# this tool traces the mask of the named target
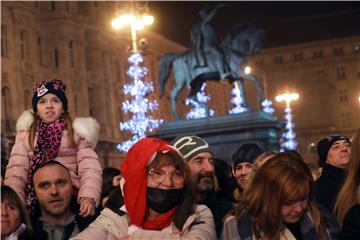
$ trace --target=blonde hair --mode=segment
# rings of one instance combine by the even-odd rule
[[[66,129],[68,133],[68,141],[71,147],[75,146],[74,134],[74,130],[72,126],[73,121],[69,113],[67,112],[62,115],[66,124]],[[29,131],[29,136],[28,140],[30,148],[30,149],[34,150],[34,145],[36,133],[37,133],[38,129],[37,123],[40,118],[37,114],[33,114],[34,116],[34,120],[31,125]]]
[[[253,220],[253,227],[256,235],[259,237],[261,231],[264,235],[265,239],[274,239],[279,237],[283,228],[283,221],[278,219],[283,219],[281,211],[281,207],[289,201],[299,200],[304,198],[308,191],[307,212],[309,213],[315,227],[316,233],[320,236],[325,233],[323,226],[323,220],[315,200],[315,188],[311,173],[305,162],[300,158],[288,153],[279,153],[266,162],[259,168],[250,184],[249,188],[245,190],[243,201],[233,210],[232,215],[239,216],[246,210]]]
[[[261,154],[254,160],[252,170],[249,175],[249,183],[251,182],[254,177],[254,176],[256,172],[263,164],[274,156],[275,156],[277,152],[275,151],[267,151]]]
[[[349,161],[348,170],[345,180],[340,190],[336,199],[334,207],[333,212],[337,219],[340,224],[342,224],[344,218],[346,213],[351,207],[357,203],[357,190],[359,186],[360,180],[360,173],[359,175],[360,167],[360,129],[358,129],[355,135],[352,140],[351,153]]]

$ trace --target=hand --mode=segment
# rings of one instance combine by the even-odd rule
[[[118,186],[120,183],[120,181],[122,177],[123,176],[120,175],[116,176],[113,178],[113,183],[112,181],[113,185],[114,186]]]
[[[95,205],[93,201],[89,198],[81,198],[80,203],[80,211],[79,215],[83,217],[93,216],[95,213]]]

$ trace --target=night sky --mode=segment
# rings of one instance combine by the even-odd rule
[[[293,44],[317,40],[355,35],[360,35],[360,2],[332,2],[328,1],[308,2],[274,2],[270,1],[254,2],[243,2],[225,2],[232,6],[225,8],[220,8],[216,16],[212,21],[220,37],[224,36],[230,29],[233,24],[245,22],[253,22],[261,24],[265,30],[265,35],[264,48]],[[152,30],[163,35],[167,38],[189,47],[190,31],[191,27],[200,20],[197,12],[205,5],[214,6],[219,3],[215,1],[209,2],[200,2],[186,1],[180,2],[160,1],[156,2],[150,1],[148,5],[150,13],[155,17],[155,21],[153,25]]]

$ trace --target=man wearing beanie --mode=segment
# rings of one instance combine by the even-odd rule
[[[249,177],[249,175],[252,171],[253,163],[256,158],[261,154],[264,152],[257,144],[253,143],[245,143],[237,149],[234,153],[232,157],[233,163],[233,172],[236,179],[241,190],[245,189],[248,185]]]
[[[317,202],[327,208],[331,212],[338,193],[341,187],[342,183],[345,178],[345,174],[349,161],[351,150],[351,142],[346,136],[342,135],[334,135],[323,139],[318,142],[317,149],[320,165],[323,167],[322,174],[316,181],[316,194]]]
[[[177,138],[171,143],[182,155],[187,162],[190,170],[192,182],[193,182],[195,191],[195,199],[196,203],[206,205],[211,211],[214,217],[217,235],[219,238],[222,229],[224,216],[231,210],[233,206],[232,202],[226,199],[219,194],[216,193],[215,188],[215,178],[214,155],[208,143],[203,139],[197,136],[184,136]]]

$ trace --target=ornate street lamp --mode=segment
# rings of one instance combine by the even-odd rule
[[[281,152],[287,149],[293,150],[296,149],[296,148],[298,144],[295,139],[296,135],[294,131],[294,125],[292,117],[291,102],[299,99],[299,94],[297,93],[292,93],[286,92],[286,93],[276,96],[275,100],[278,102],[286,101],[285,116],[285,120],[286,124],[285,127],[287,131],[282,134],[282,138],[280,144],[281,148]]]
[[[133,53],[137,51],[137,31],[141,30],[147,25],[151,25],[154,21],[154,20],[153,16],[147,15],[141,15],[125,14],[118,17],[112,21],[112,27],[117,30],[121,29],[122,28],[127,25],[129,25],[131,30],[132,49]]]
[[[122,152],[127,152],[132,145],[142,138],[145,137],[147,132],[151,132],[158,127],[163,120],[155,119],[151,116],[146,114],[148,112],[153,112],[158,108],[158,104],[156,100],[152,101],[148,100],[146,96],[154,91],[152,82],[148,81],[143,81],[140,79],[144,77],[149,73],[146,67],[142,66],[144,59],[137,47],[137,31],[142,30],[146,25],[150,25],[154,22],[154,17],[144,14],[125,14],[118,17],[111,22],[114,29],[118,30],[128,25],[129,25],[131,30],[132,52],[128,60],[130,64],[127,74],[134,80],[133,83],[128,84],[124,84],[123,88],[125,95],[129,95],[133,98],[122,102],[122,109],[124,113],[132,113],[131,118],[127,121],[120,123],[120,131],[127,130],[132,133],[132,138],[117,145],[118,150]]]

